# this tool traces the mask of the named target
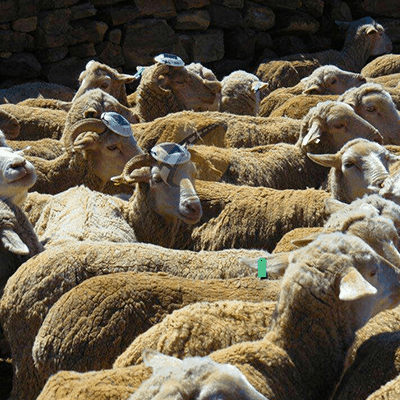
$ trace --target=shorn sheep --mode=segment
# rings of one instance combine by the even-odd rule
[[[173,143],[166,143],[155,146],[149,154],[141,152],[127,163],[124,169],[124,178],[112,177],[113,182],[126,183],[135,187],[129,201],[93,191],[83,186],[72,188],[53,197],[42,210],[41,216],[35,225],[35,229],[41,241],[47,246],[68,240],[82,240],[120,242],[146,242],[173,248],[181,223],[196,224],[202,215],[202,208],[194,187],[195,166],[190,161],[190,155],[186,149]],[[174,159],[177,164],[171,164]]]
[[[221,82],[222,87],[221,92],[221,100],[220,111],[241,115],[251,115],[256,116],[258,113],[259,106],[263,96],[264,89],[268,87],[268,83],[261,82],[258,77],[245,71],[239,70],[233,72],[227,76],[225,76]]]
[[[88,244],[78,244],[68,255],[62,247],[55,247],[47,250],[41,254],[37,264],[33,264],[34,259],[26,263],[11,277],[6,287],[4,295],[0,301],[0,316],[13,356],[14,374],[13,397],[18,398],[34,399],[45,381],[38,382],[40,372],[33,366],[32,347],[36,336],[46,316],[62,296],[65,307],[69,307],[68,302],[78,300],[80,296],[76,297],[74,288],[79,291],[86,287],[86,279],[91,289],[87,296],[95,295],[95,299],[100,291],[110,299],[110,304],[119,299],[122,290],[138,307],[124,307],[120,308],[122,318],[131,321],[136,327],[111,346],[116,352],[103,360],[103,366],[111,366],[113,361],[129,344],[139,334],[161,320],[167,314],[186,305],[201,301],[214,301],[226,299],[258,302],[262,299],[267,300],[275,300],[279,292],[279,281],[266,282],[255,277],[249,277],[230,279],[212,279],[208,280],[186,279],[161,273],[154,274],[133,272],[117,273],[130,270],[129,253],[134,255],[132,245],[124,251],[127,257],[121,256],[122,245],[112,245],[113,250],[100,252],[98,247],[105,247],[100,243],[97,247],[91,246],[92,250],[87,252],[90,248]],[[95,351],[102,346],[102,338],[107,340],[107,336],[100,335],[89,351]],[[119,317],[115,316],[109,324],[119,323]],[[110,280],[104,279],[99,274],[110,274]],[[82,344],[87,340],[82,332]],[[86,361],[79,356],[84,363],[82,367],[86,369]],[[100,278],[92,282],[89,277]],[[97,357],[90,357],[91,361],[96,361]],[[138,325],[138,316],[143,322]],[[22,330],[24,335],[15,335]],[[16,303],[24,306],[15,308]],[[110,259],[109,254],[114,254],[114,258]],[[60,304],[60,311],[65,308]],[[52,345],[59,346],[54,341]],[[94,364],[89,367],[97,368]],[[24,292],[19,289],[25,287]]]
[[[270,329],[262,340],[237,344],[210,354],[210,358],[218,363],[234,365],[245,375],[251,385],[267,398],[288,399],[296,398],[327,399],[332,393],[341,376],[347,351],[353,341],[356,330],[360,328],[372,317],[382,311],[396,306],[400,299],[399,272],[389,263],[378,255],[360,239],[353,236],[335,233],[321,236],[293,259],[282,281],[280,294]],[[122,399],[150,375],[146,366],[139,365],[106,371],[78,374],[66,371],[60,372],[49,379],[38,399],[58,398],[57,393],[82,393],[86,389],[84,398],[90,398],[92,389],[100,394],[100,385],[107,392],[118,382],[118,390],[113,390],[116,399]],[[173,384],[178,393],[180,389],[173,382],[175,376],[171,375],[170,385],[157,389],[157,393],[161,393]],[[145,398],[146,390],[138,389],[136,395]],[[106,377],[110,378],[105,385],[100,384]],[[153,375],[150,381],[157,382],[157,375]],[[149,381],[142,387],[148,389]]]
[[[310,75],[305,77],[297,85],[290,87],[276,89],[263,99],[260,104],[259,116],[266,117],[270,116],[271,112],[288,100],[296,95],[305,94],[310,95],[314,94],[321,95],[334,95],[341,94],[352,87],[357,87],[366,82],[365,78],[360,74],[343,70],[333,65],[324,65],[313,71]]]
[[[322,65],[332,64],[344,70],[355,72],[360,72],[370,56],[379,55],[392,52],[392,44],[383,27],[377,23],[370,17],[365,17],[352,22],[343,21],[337,22],[340,28],[347,29],[344,43],[341,51],[333,50],[332,49],[317,53],[289,55],[278,60],[260,64],[257,70],[256,74],[263,82],[269,82],[271,91],[281,86],[293,86],[304,77],[309,75],[314,70]]]
[[[139,86],[136,91],[136,104],[133,109],[139,117],[141,122],[151,121],[162,116],[184,110],[205,111],[214,108],[216,97],[221,93],[221,82],[205,79],[196,73],[185,67],[174,67],[158,62],[157,63],[144,69]]]

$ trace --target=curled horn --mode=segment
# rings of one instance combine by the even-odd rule
[[[126,163],[121,175],[110,178],[116,184],[126,183],[131,184],[136,181],[130,176],[133,171],[139,169],[143,167],[150,167],[154,165],[157,161],[148,153],[143,153],[145,154],[140,154],[134,157]]]
[[[91,131],[95,132],[99,134],[103,133],[107,128],[101,120],[96,118],[89,118],[80,120],[73,124],[70,128],[66,133],[64,137],[64,145],[66,149],[73,149],[73,144],[78,135],[82,133],[87,131]]]

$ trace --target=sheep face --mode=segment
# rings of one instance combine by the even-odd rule
[[[80,74],[79,79],[80,86],[71,102],[73,102],[89,90],[96,88],[100,88],[114,97],[126,106],[126,97],[125,84],[132,82],[136,79],[133,75],[121,74],[116,70],[104,64],[92,60],[87,63],[84,71]]]
[[[22,151],[14,151],[13,149],[6,147],[0,147],[0,197],[4,199],[10,199],[15,204],[20,204],[25,198],[29,189],[36,183],[36,174],[33,165],[24,158]]]
[[[141,152],[133,135],[127,137],[121,136],[108,129],[103,133],[99,134],[92,132],[85,132],[79,135],[74,142],[74,150],[82,152],[88,160],[90,169],[98,177],[104,182],[109,181],[111,177],[120,174],[127,162],[133,157]]]
[[[163,178],[163,170],[167,167],[163,165],[156,165],[152,167],[148,175],[149,179],[150,200],[150,207],[158,214],[166,218],[178,218],[189,224],[194,224],[198,222],[202,215],[202,208],[194,186],[195,177],[197,172],[193,163],[190,162],[185,164],[173,167],[169,170],[167,179]]]
[[[371,44],[371,55],[374,56],[392,52],[392,43],[390,39],[385,32],[384,28],[379,24],[375,24],[373,25],[366,25],[364,28],[365,32],[369,39]]]
[[[301,82],[304,84],[303,94],[341,94],[350,88],[359,86],[365,83],[366,79],[360,74],[346,71],[332,65],[333,66],[323,66],[314,71],[309,77],[303,78]]]
[[[205,111],[213,109],[215,106],[217,96],[219,96],[221,91],[221,82],[204,79],[197,74],[185,68],[178,68],[170,67],[164,69],[164,72],[158,76],[158,84],[162,89],[171,91],[174,95],[184,106],[186,110]]]
[[[381,143],[383,139],[376,128],[355,113],[353,109],[348,105],[340,102],[326,101],[319,104],[311,109],[305,117],[300,138],[301,147],[305,150],[315,154],[319,152],[317,146],[319,142],[325,143],[331,153],[339,151],[345,143],[358,137],[364,138]],[[307,133],[304,137],[304,132],[308,129]]]
[[[364,139],[355,139],[346,144],[338,153],[332,155],[328,154],[324,155],[308,155],[311,159],[317,163],[327,167],[334,168],[336,185],[340,186],[340,190],[346,194],[346,201],[350,202],[367,194],[379,193],[385,180],[389,175],[389,171],[390,165],[400,160],[400,158],[395,156],[382,146],[376,143],[370,142]]]
[[[143,400],[150,399],[159,400],[163,399],[173,400],[186,398],[196,400],[208,400],[215,399],[226,400],[230,399],[245,400],[266,400],[266,398],[253,388],[243,374],[235,367],[231,365],[217,363],[206,357],[190,357],[183,360],[161,354],[151,350],[147,350],[142,354],[146,365],[152,368],[153,374],[128,400],[134,400],[139,399]]]
[[[400,116],[391,97],[387,92],[373,84],[369,85],[364,85],[358,90],[350,91],[348,95],[344,94],[340,100],[349,104],[354,108],[355,112],[378,129],[384,140],[384,144],[400,144]]]

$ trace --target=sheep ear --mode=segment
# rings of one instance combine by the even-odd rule
[[[1,238],[1,242],[4,248],[9,251],[15,254],[20,255],[28,255],[29,253],[29,249],[25,243],[20,238],[17,233],[10,229],[6,229],[2,231]]]
[[[342,168],[341,167],[340,157],[338,155],[334,154],[317,154],[307,153],[307,156],[314,162],[320,165],[331,168],[332,167],[338,169]]]
[[[378,33],[377,29],[371,25],[367,28],[366,32],[368,35]]]
[[[83,117],[86,118],[91,118],[94,112],[95,116],[97,113],[96,109],[92,107],[88,107],[90,108],[85,109],[83,113]]]
[[[175,357],[165,355],[156,351],[152,349],[145,349],[142,354],[142,358],[145,365],[152,368],[154,374],[158,370],[168,367],[171,368],[180,366],[182,362],[181,360]]]
[[[340,284],[340,288],[339,299],[345,301],[350,301],[360,299],[369,296],[377,294],[377,289],[368,282],[364,278],[356,268],[351,267],[348,273],[341,278]]]
[[[313,241],[319,236],[319,233],[315,233],[303,238],[299,239],[295,239],[291,241],[292,245],[293,245],[300,248],[300,247],[304,247],[306,246]]]
[[[309,129],[307,134],[304,138],[303,137],[302,146],[306,146],[309,144],[314,143],[318,143],[320,142],[321,134],[321,130],[319,126],[316,122],[314,122]]]
[[[331,198],[325,200],[325,211],[330,215],[336,212],[341,211],[349,205],[338,200]]]
[[[96,133],[92,132],[85,132],[77,136],[73,144],[74,151],[75,150],[87,150],[95,148],[97,144],[97,141],[99,137]]]
[[[143,183],[149,182],[152,176],[150,167],[141,167],[143,168],[136,169],[132,171],[129,175],[129,176],[122,175],[116,176],[111,178],[111,181],[116,185],[124,184],[133,185],[140,182],[145,182]]]
[[[305,94],[319,94],[320,90],[319,86],[315,84],[311,85],[305,89],[304,89],[302,93]]]
[[[335,24],[339,27],[339,29],[347,30],[351,25],[351,22],[345,21],[339,21],[335,20]]]
[[[269,84],[265,82],[258,81],[254,81],[251,86],[251,91],[255,93],[257,92],[265,89],[268,88]]]

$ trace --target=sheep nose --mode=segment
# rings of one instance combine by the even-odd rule
[[[187,199],[182,202],[182,207],[184,211],[184,215],[188,216],[192,219],[196,219],[198,220],[201,218],[202,214],[202,207],[199,199]]]
[[[17,169],[26,165],[26,160],[24,158],[20,158],[16,160],[14,160],[14,161],[10,166],[10,168],[15,169]]]

